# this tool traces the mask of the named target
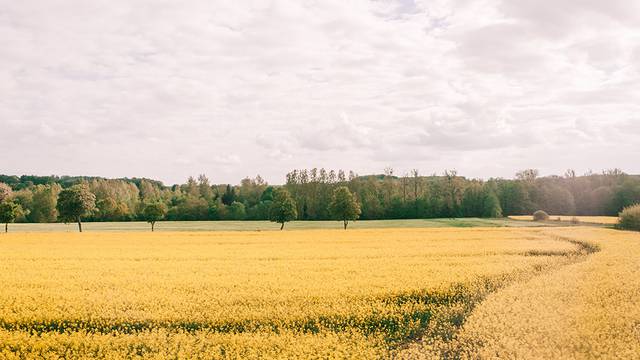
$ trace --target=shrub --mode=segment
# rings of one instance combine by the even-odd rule
[[[625,208],[623,210],[619,215],[619,225],[618,223],[619,228],[627,230],[633,230],[640,231],[640,204],[636,204]]]
[[[574,224],[580,224],[580,219],[574,216],[574,217],[571,218],[571,223]]]
[[[536,221],[542,221],[549,220],[549,216],[546,212],[542,210],[539,210],[533,213],[533,220]]]

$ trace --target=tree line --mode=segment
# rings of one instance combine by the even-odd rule
[[[95,198],[94,204],[83,213],[83,221],[132,221],[152,219],[154,210],[148,206],[155,203],[157,217],[166,220],[268,220],[272,218],[274,200],[283,201],[281,190],[286,190],[295,214],[286,217],[303,220],[323,220],[336,219],[335,209],[331,206],[338,188],[346,188],[358,206],[359,219],[401,219],[424,218],[491,217],[530,214],[537,210],[543,210],[550,214],[567,215],[617,215],[624,207],[640,202],[640,177],[626,174],[618,169],[580,175],[569,169],[564,175],[541,177],[535,169],[519,171],[513,179],[494,178],[486,180],[465,178],[452,169],[439,174],[423,175],[416,170],[400,175],[388,167],[383,174],[360,176],[352,172],[315,169],[294,170],[287,174],[283,185],[269,185],[259,176],[244,179],[238,184],[212,184],[206,176],[190,177],[186,183],[168,186],[156,180],[132,178],[110,179],[93,177],[21,176],[0,175],[1,211],[11,215],[16,222],[45,222],[70,221],[60,206],[61,194],[66,190],[80,185]]]
[[[442,174],[420,175],[418,170],[398,176],[388,167],[382,175],[359,176],[351,172],[347,175],[341,171],[336,172],[313,169],[309,170],[295,170],[286,175],[286,187],[291,192],[298,205],[299,218],[311,220],[330,219],[327,205],[330,200],[331,188],[345,184],[355,195],[361,207],[361,219],[457,218],[462,217],[497,217],[513,215],[529,215],[538,209],[556,215],[606,215],[615,216],[625,207],[640,202],[640,176],[629,175],[618,169],[606,170],[599,174],[589,173],[580,176],[570,169],[562,176],[552,176],[540,177],[537,170],[529,169],[518,172],[513,179],[494,178],[487,180],[469,179],[459,175],[453,170],[446,170]]]

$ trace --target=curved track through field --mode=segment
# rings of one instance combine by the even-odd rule
[[[633,359],[640,358],[640,249],[640,234],[606,229],[574,227],[570,228],[552,228],[543,230],[547,235],[581,241],[596,246],[601,250],[577,262],[534,277],[527,281],[516,283],[490,295],[474,309],[454,338],[448,341],[422,341],[413,344],[398,355],[402,358],[439,358],[443,357],[469,359],[517,358],[521,359],[544,358],[570,358],[585,359],[608,358]]]

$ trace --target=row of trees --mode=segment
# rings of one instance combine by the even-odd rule
[[[91,192],[85,184],[79,184],[60,191],[55,204],[56,210],[59,215],[59,220],[66,222],[77,222],[79,230],[82,233],[82,217],[90,214],[96,210],[96,196]],[[13,197],[12,189],[3,183],[0,183],[0,222],[5,223],[5,232],[8,232],[8,224],[14,221],[21,216],[24,216],[24,210],[22,206],[11,198]]]
[[[96,195],[90,191],[86,183],[82,183],[70,187],[59,192],[56,205],[56,209],[60,219],[66,223],[71,222],[77,222],[79,231],[82,232],[82,218],[99,210],[96,206]],[[334,190],[330,207],[330,211],[334,219],[343,221],[345,231],[349,221],[358,219],[360,212],[360,208],[355,198],[346,186],[340,186]],[[273,190],[273,199],[270,204],[268,214],[269,220],[281,224],[280,230],[284,228],[285,223],[297,219],[297,207],[295,201],[284,187]],[[8,224],[14,221],[24,211],[20,205],[11,200],[12,190],[5,184],[1,184],[0,189],[0,221],[5,224],[5,232],[8,232]],[[167,206],[158,200],[145,205],[142,211],[142,217],[150,224],[152,233],[156,222],[164,219],[167,214]]]
[[[271,218],[273,202],[281,202],[282,193],[277,191],[286,189],[295,207],[295,218],[305,220],[321,220],[336,219],[331,206],[336,189],[342,187],[348,189],[359,206],[361,219],[446,218],[459,217],[492,217],[529,214],[536,210],[543,210],[551,214],[582,215],[617,215],[624,207],[640,202],[640,177],[626,174],[616,169],[596,174],[590,173],[580,176],[569,170],[562,176],[539,177],[537,170],[525,170],[518,173],[514,179],[468,179],[452,171],[424,176],[416,170],[399,176],[389,168],[381,175],[359,176],[353,172],[327,171],[323,169],[295,170],[286,175],[286,184],[278,186],[269,186],[260,176],[243,179],[238,185],[224,184],[212,184],[205,175],[190,179],[184,184],[165,187],[161,182],[147,179],[112,179],[81,177],[0,176],[0,194],[4,194],[0,209],[5,216],[0,221],[10,218],[19,222],[44,222],[69,221],[60,209],[60,194],[76,185],[81,185],[95,197],[95,205],[82,217],[86,221],[128,221],[149,219],[152,212],[160,213],[165,220],[266,220]],[[158,208],[149,209],[151,203]]]
[[[486,181],[459,176],[456,171],[447,170],[440,175],[420,175],[418,170],[413,170],[409,173],[398,176],[389,168],[381,175],[358,176],[352,172],[346,177],[344,172],[328,172],[321,170],[296,170],[288,173],[286,186],[297,201],[300,218],[312,220],[329,218],[328,207],[330,189],[345,184],[356,196],[361,205],[363,219],[447,218],[464,217],[495,217],[513,215],[526,215],[541,209],[551,214],[566,215],[617,215],[624,207],[640,202],[640,177],[628,175],[617,169],[608,170],[598,174],[589,173],[579,176],[569,169],[564,176],[540,177],[537,170],[531,169],[518,172],[514,179],[493,178]]]

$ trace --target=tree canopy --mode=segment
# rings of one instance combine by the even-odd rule
[[[299,220],[325,220],[334,219],[330,206],[335,188],[346,186],[358,201],[361,209],[360,220],[460,217],[490,217],[516,215],[529,215],[539,209],[553,215],[616,216],[624,208],[640,202],[640,176],[627,174],[617,169],[579,175],[569,169],[564,176],[540,176],[536,170],[524,170],[514,178],[468,179],[454,171],[428,174],[414,170],[400,174],[389,167],[384,174],[358,176],[353,172],[313,168],[294,170],[287,174],[283,185],[269,185],[259,176],[242,179],[237,185],[212,183],[205,175],[190,177],[185,183],[167,186],[156,180],[131,178],[109,179],[94,177],[22,176],[0,175],[0,196],[19,204],[23,210],[18,215],[15,222],[38,222],[77,221],[73,218],[67,220],[58,211],[58,195],[63,190],[82,183],[96,196],[95,211],[82,215],[82,221],[145,221],[144,210],[146,204],[160,202],[168,208],[165,220],[271,220],[270,212],[275,190],[286,188],[294,202]]]
[[[167,210],[166,206],[160,202],[155,202],[147,204],[144,208],[143,213],[145,221],[151,224],[151,231],[154,232],[154,227],[156,222],[162,220],[166,216]]]
[[[86,184],[78,184],[66,189],[62,190],[58,196],[57,209],[62,220],[66,222],[76,221],[78,224],[79,232],[82,232],[82,224],[81,220],[82,216],[88,215],[96,209],[96,196],[91,192]]]
[[[0,223],[5,224],[5,233],[8,232],[8,223],[14,222],[20,212],[20,205],[17,204],[11,201],[6,201],[0,202]]]
[[[284,227],[285,223],[296,219],[298,214],[296,208],[296,204],[294,200],[286,189],[278,189],[273,191],[272,192],[272,201],[269,213],[269,220],[281,224],[281,231]]]
[[[7,199],[12,195],[12,189],[9,185],[0,182],[0,203],[1,203]]]
[[[344,229],[346,229],[349,221],[358,219],[361,213],[360,206],[348,187],[344,186],[340,186],[334,190],[332,200],[330,204],[330,212],[334,218],[334,219],[343,221]]]

